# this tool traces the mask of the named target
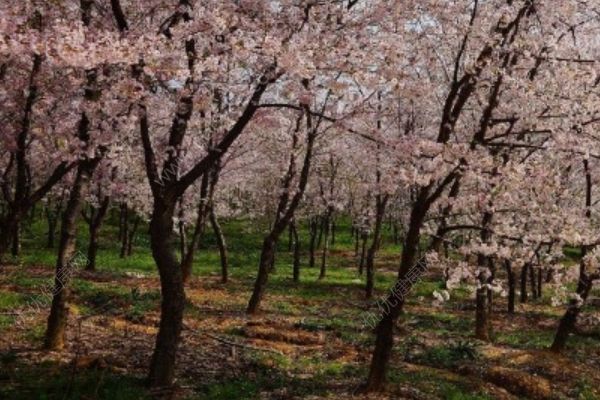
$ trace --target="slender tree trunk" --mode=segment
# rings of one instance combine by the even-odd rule
[[[297,283],[300,281],[300,243],[295,220],[293,220],[290,225],[292,228],[292,232],[294,244],[293,251],[293,281]]]
[[[99,231],[103,223],[109,207],[110,199],[107,195],[103,200],[98,210],[96,211],[92,209],[92,211],[88,220],[89,234],[89,239],[87,261],[86,270],[93,271],[96,269],[96,258],[99,245],[98,242],[98,237]]]
[[[129,232],[127,244],[127,249],[126,253],[127,257],[132,255],[133,245],[140,221],[140,218],[136,215],[134,219],[133,225]]]
[[[371,245],[368,251],[366,263],[367,276],[366,285],[366,298],[368,299],[372,298],[374,286],[374,266],[375,256],[380,244],[382,227],[384,220],[386,206],[388,198],[387,196],[376,195],[376,217],[373,236]]]
[[[254,289],[247,308],[247,314],[255,314],[257,313],[262,299],[274,257],[275,245],[276,244],[275,239],[271,234],[264,239],[259,264],[259,269],[257,278],[255,282]]]
[[[13,230],[12,246],[11,253],[13,257],[17,257],[20,255],[21,247],[21,224],[18,223],[15,227],[14,232]]]
[[[121,207],[122,207],[122,222],[121,243],[120,258],[125,258],[127,254],[127,249],[129,234],[129,214],[128,205],[124,202]]]
[[[361,234],[361,242],[362,240],[361,249],[361,253],[359,263],[359,275],[363,276],[366,258],[367,246],[368,235],[366,231],[362,230],[364,231]]]
[[[292,223],[290,223],[288,227],[288,247],[287,251],[289,252],[293,252],[294,238],[292,230]]]
[[[209,219],[215,235],[220,256],[221,268],[221,283],[228,283],[228,257],[226,243],[224,235],[220,225],[213,207],[211,205],[209,213]]]
[[[529,276],[531,289],[532,297],[534,300],[538,298],[537,288],[536,281],[535,277],[536,277],[535,269],[534,265],[530,265],[529,268]]]
[[[530,265],[529,263],[525,263],[522,268],[521,270],[520,281],[520,302],[525,304],[528,300],[527,283],[527,276]]]
[[[331,241],[330,246],[331,248],[335,247],[336,239],[336,225],[335,218],[333,218],[332,217],[330,226],[331,230]]]
[[[60,204],[56,206],[55,210],[52,210],[50,204],[48,204],[45,211],[47,220],[48,227],[47,236],[47,243],[46,247],[50,249],[54,247],[55,238],[57,222],[61,207]]]
[[[480,253],[477,258],[480,269],[478,280],[479,285],[476,291],[476,311],[475,338],[485,341],[490,341],[491,325],[490,317],[491,305],[491,292],[488,286],[493,283],[494,276],[492,262],[490,258]],[[482,219],[482,227],[484,228],[481,232],[481,239],[483,243],[488,243],[491,237],[489,229],[493,216],[492,212],[485,212]]]
[[[64,347],[68,313],[67,303],[70,295],[69,282],[74,269],[77,265],[73,262],[76,249],[77,221],[81,209],[83,197],[87,189],[94,170],[100,159],[82,160],[79,165],[62,220],[61,229],[61,234],[56,267],[55,283],[51,308],[47,323],[44,347],[49,350],[59,350]],[[87,118],[83,117],[82,122],[87,121]]]
[[[119,213],[119,232],[118,239],[121,243],[124,239],[125,233],[126,219],[127,207],[126,203],[122,203],[120,204]]]
[[[325,219],[321,217],[319,217],[318,220],[318,238],[316,248],[319,249],[322,247],[322,243],[325,226],[324,227],[325,221]]]
[[[317,230],[318,228],[317,223],[314,218],[311,218],[309,222],[309,232],[310,236],[309,249],[309,268],[314,268],[315,266],[316,241],[317,235]]]
[[[321,257],[321,262],[320,273],[318,279],[321,280],[326,277],[327,261],[328,254],[329,250],[330,240],[330,216],[325,217],[324,235],[324,239],[322,252]]]
[[[509,260],[505,260],[504,264],[507,272],[508,284],[508,313],[514,314],[515,310],[515,306],[516,284],[516,279],[515,274],[512,268],[511,262]]]

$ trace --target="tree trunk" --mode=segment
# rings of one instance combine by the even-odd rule
[[[121,228],[121,243],[120,258],[125,258],[127,254],[127,246],[129,235],[129,216],[128,207],[126,203],[122,203],[121,208],[122,215]]]
[[[386,206],[388,197],[386,196],[376,195],[376,217],[373,236],[371,245],[368,251],[366,263],[367,276],[366,285],[366,298],[368,299],[372,298],[374,286],[374,264],[375,256],[380,244],[381,236],[381,231],[384,219]]]
[[[593,285],[593,281],[584,275],[580,279],[577,290],[577,293],[581,299],[581,303],[575,299],[571,300],[567,310],[561,319],[551,347],[551,351],[558,353],[562,352],[565,348],[569,336],[574,330],[577,319],[585,302],[588,297]]]
[[[508,284],[508,313],[514,314],[515,310],[516,281],[515,274],[510,261],[505,259],[505,267],[507,272]]]
[[[529,276],[531,289],[532,297],[534,300],[538,298],[535,269],[533,265],[529,265]]]
[[[51,210],[51,206],[49,203],[46,208],[46,215],[48,227],[47,236],[47,243],[46,247],[49,249],[54,248],[56,229],[58,217],[60,213],[61,206],[57,205],[55,211]]]
[[[228,257],[226,243],[224,235],[220,225],[213,207],[211,205],[209,212],[209,219],[215,235],[220,256],[221,268],[221,283],[228,283]]]
[[[255,314],[257,313],[263,296],[271,267],[274,258],[275,244],[275,239],[271,234],[264,239],[259,264],[259,269],[257,278],[255,282],[254,289],[247,308],[247,314]]]
[[[491,291],[487,286],[492,284],[494,279],[492,260],[487,255],[479,254],[477,258],[480,271],[478,277],[479,286],[476,291],[476,311],[475,338],[485,341],[490,341],[490,336],[492,327],[490,319],[491,309]],[[482,219],[482,227],[484,228],[481,232],[480,236],[482,243],[488,243],[491,237],[491,233],[489,229],[493,216],[492,212],[485,212]]]
[[[384,388],[393,345],[393,329],[396,321],[402,310],[405,298],[413,283],[412,272],[415,265],[420,239],[420,233],[427,210],[430,204],[427,200],[429,193],[429,188],[422,188],[412,209],[408,231],[405,239],[398,276],[395,287],[400,289],[391,291],[386,300],[387,307],[376,329],[376,340],[371,362],[368,379],[364,388],[366,392],[380,391]],[[425,271],[418,270],[415,280]],[[408,276],[412,278],[407,280]]]
[[[327,262],[327,258],[329,249],[330,233],[330,218],[328,215],[325,219],[324,234],[323,240],[324,239],[323,243],[323,247],[321,257],[321,262],[320,273],[318,279],[321,280],[325,278],[326,276]]]
[[[69,284],[73,269],[77,267],[75,258],[77,227],[77,218],[80,213],[83,197],[87,189],[94,170],[100,160],[98,159],[80,161],[62,220],[60,241],[57,261],[52,303],[50,313],[47,321],[44,348],[50,350],[59,350],[64,347],[66,326],[67,326],[68,310],[67,304],[70,293]]]
[[[134,242],[136,233],[139,226],[140,221],[140,217],[136,215],[134,219],[133,227],[130,229],[127,244],[127,249],[126,254],[128,257],[132,255],[133,244]]]
[[[309,234],[310,238],[309,245],[309,268],[314,268],[315,266],[316,241],[317,235],[317,230],[318,228],[317,223],[314,218],[311,218],[309,222]]]
[[[527,283],[527,276],[528,270],[530,267],[529,263],[525,263],[522,268],[520,278],[520,302],[525,304],[528,300]]]
[[[164,200],[157,198],[155,202],[150,225],[151,247],[153,256],[159,271],[161,286],[161,317],[154,350],[150,364],[149,381],[151,387],[169,387],[173,381],[175,370],[176,354],[180,340],[185,302],[185,296],[182,270],[176,256],[173,241],[173,219],[175,202],[171,200]]]
[[[333,219],[332,217],[330,226],[331,232],[331,237],[330,246],[332,249],[335,245],[336,241],[336,223],[334,217]]]
[[[19,222],[15,227],[15,228],[13,232],[11,253],[13,257],[17,257],[20,255],[21,247],[21,225]]]
[[[294,243],[293,252],[293,281],[297,283],[300,281],[300,243],[295,220],[293,220],[290,225],[292,227],[292,231]]]
[[[107,195],[103,200],[99,208],[95,213],[93,209],[88,220],[89,234],[89,239],[86,269],[88,271],[94,271],[96,268],[96,258],[99,245],[98,242],[98,235],[100,228],[102,225],[107,212],[110,200]]]
[[[359,263],[359,275],[363,276],[366,258],[367,246],[368,235],[366,231],[361,232],[361,238],[362,242],[361,247],[361,253]]]

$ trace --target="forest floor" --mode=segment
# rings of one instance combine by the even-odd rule
[[[600,329],[581,323],[583,333],[570,338],[568,351],[561,356],[546,351],[564,307],[552,307],[548,296],[518,306],[515,315],[506,314],[504,298],[495,303],[493,343],[487,344],[474,340],[474,302],[468,289],[453,291],[451,300],[441,305],[433,305],[432,291],[441,286],[438,278],[429,275],[414,287],[398,327],[397,340],[390,372],[390,382],[387,393],[366,396],[355,393],[366,376],[374,335],[363,321],[366,311],[376,311],[375,303],[364,299],[363,279],[357,275],[350,239],[340,236],[330,258],[327,278],[317,281],[318,271],[303,266],[301,283],[295,285],[291,279],[290,255],[282,248],[259,317],[249,317],[244,314],[255,272],[258,243],[234,234],[240,227],[233,224],[227,228],[232,261],[230,282],[220,283],[217,254],[210,237],[198,260],[193,279],[188,286],[183,338],[177,365],[177,399],[535,399],[600,399]],[[64,351],[47,353],[41,350],[48,307],[33,306],[44,302],[44,290],[53,280],[52,251],[39,248],[13,266],[4,267],[0,279],[0,399],[139,399],[158,394],[146,391],[143,380],[148,366],[159,319],[159,282],[150,257],[141,244],[135,257],[121,261],[109,244],[101,252],[98,272],[77,271],[73,280],[67,345]],[[392,285],[400,251],[392,245],[384,247],[378,260],[377,299]],[[593,305],[585,313],[599,313]]]

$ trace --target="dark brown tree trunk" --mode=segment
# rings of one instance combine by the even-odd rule
[[[532,297],[534,300],[538,298],[535,269],[534,265],[530,265],[529,268],[529,275]]]
[[[359,263],[359,275],[363,276],[366,258],[367,246],[368,235],[365,229],[361,234],[361,253]]]
[[[136,215],[135,214],[133,225],[129,232],[127,244],[127,249],[126,253],[127,257],[132,255],[133,245],[140,221],[140,217]]]
[[[330,226],[331,230],[331,241],[330,246],[332,249],[335,245],[336,241],[336,223],[334,217],[333,219],[332,217]]]
[[[297,283],[300,281],[300,242],[295,220],[292,220],[290,225],[292,228],[292,232],[294,244],[293,249],[293,281]]]
[[[271,230],[264,240],[259,265],[259,269],[252,295],[247,308],[247,314],[257,314],[265,289],[269,274],[274,264],[275,251],[277,240],[294,217],[295,212],[300,203],[307,185],[310,171],[313,147],[317,132],[312,126],[312,117],[307,107],[303,113],[307,123],[306,151],[300,174],[298,179],[296,192],[290,200],[290,191],[293,179],[297,175],[296,170],[296,151],[298,147],[299,140],[298,133],[300,128],[300,124],[303,114],[298,118],[296,128],[294,132],[293,139],[288,168],[287,172],[282,181],[282,192],[279,198],[276,214],[275,221]]]
[[[292,223],[290,223],[288,227],[288,243],[287,250],[288,252],[292,252],[293,251],[294,239],[292,228]]]
[[[86,269],[88,271],[94,271],[96,268],[96,258],[99,245],[98,242],[98,236],[99,230],[103,223],[108,210],[110,200],[108,196],[105,196],[97,211],[93,206],[91,209],[89,218],[83,214],[88,224],[89,238],[87,258]]]
[[[324,230],[323,241],[323,247],[321,257],[321,262],[320,273],[318,279],[321,280],[326,277],[327,267],[327,259],[329,250],[330,242],[330,218],[329,214],[325,219],[325,225],[323,229]]]
[[[566,312],[561,319],[552,344],[550,349],[554,352],[559,353],[565,349],[568,338],[575,328],[576,322],[583,306],[586,302],[593,285],[593,280],[584,273],[581,277],[578,285],[577,292],[581,300],[580,302],[576,299],[571,300]]]
[[[315,218],[311,218],[309,222],[309,234],[310,238],[309,245],[309,268],[314,268],[315,266],[316,241],[317,235],[318,226]]]
[[[48,226],[47,237],[47,243],[46,247],[50,249],[54,247],[55,237],[58,218],[61,212],[61,205],[62,201],[60,201],[53,210],[50,204],[47,205],[45,210],[47,221]]]
[[[15,227],[14,232],[13,230],[12,246],[11,253],[13,257],[17,257],[20,255],[21,247],[21,225],[19,222]]]
[[[512,268],[511,262],[509,260],[505,260],[504,264],[506,269],[508,282],[508,313],[514,314],[515,310],[515,306],[516,284],[516,279],[515,274]]]
[[[77,267],[75,258],[77,229],[77,218],[80,214],[83,198],[88,187],[95,168],[99,162],[99,158],[80,161],[74,181],[62,219],[61,228],[61,234],[56,267],[55,283],[51,308],[47,323],[44,347],[49,350],[59,350],[64,347],[68,313],[67,303],[70,295],[69,284],[73,269]],[[87,132],[88,119],[83,115],[80,130]]]
[[[127,203],[122,203],[121,207],[122,213],[122,222],[121,243],[120,258],[125,258],[127,255],[127,250],[129,234],[129,209]]]
[[[247,308],[247,314],[257,314],[264,292],[274,257],[275,245],[275,239],[271,234],[264,239],[259,264],[259,269],[253,292]]]
[[[529,263],[525,263],[522,268],[521,270],[520,281],[520,302],[525,304],[528,300],[527,283],[527,276],[530,265]]]
[[[126,203],[122,203],[120,204],[119,213],[119,232],[118,239],[121,243],[123,241],[126,234],[125,228],[126,224],[126,219],[127,207]]]
[[[174,379],[176,355],[180,339],[185,301],[183,274],[176,256],[173,241],[173,219],[175,204],[173,200],[165,201],[156,198],[150,225],[151,246],[153,256],[159,270],[162,300],[161,305],[161,319],[150,366],[149,379],[151,387],[167,387],[171,385]]]
[[[412,285],[413,279],[406,280],[415,266],[420,239],[420,233],[426,213],[431,204],[429,197],[429,187],[421,189],[412,209],[409,225],[404,244],[398,276],[395,287],[400,289],[391,291],[386,300],[387,308],[383,313],[382,317],[376,328],[376,341],[371,361],[368,379],[364,388],[366,392],[380,391],[384,388],[393,345],[393,331],[395,323],[403,308],[405,298]],[[419,271],[417,278],[425,271]]]
[[[221,283],[228,283],[228,257],[226,243],[225,238],[223,232],[219,223],[213,206],[210,206],[209,217],[212,228],[216,238],[217,244],[219,250],[221,267]]]

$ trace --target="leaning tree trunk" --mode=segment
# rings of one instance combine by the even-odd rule
[[[69,282],[75,266],[73,261],[76,249],[77,219],[80,213],[84,193],[87,189],[94,170],[100,159],[82,160],[78,167],[73,186],[71,190],[69,199],[62,217],[61,234],[56,267],[55,283],[51,308],[47,323],[44,347],[49,350],[59,350],[64,347],[68,313],[67,303],[70,295]]]
[[[272,235],[268,235],[263,242],[259,264],[259,269],[253,292],[247,308],[247,314],[257,314],[265,289],[269,273],[271,269],[275,253],[276,240]]]
[[[552,344],[550,349],[555,352],[559,353],[564,350],[569,336],[574,330],[577,319],[585,302],[586,302],[593,285],[593,280],[584,274],[580,279],[577,290],[580,300],[572,299],[569,304],[568,308],[564,315],[561,319]]]
[[[407,278],[411,275],[417,259],[417,255],[420,239],[420,232],[429,205],[426,201],[429,189],[425,188],[421,192],[412,210],[409,225],[404,244],[399,272],[395,287],[400,287],[400,291],[392,290],[385,301],[388,306],[376,328],[376,341],[371,361],[368,379],[365,386],[365,392],[379,391],[384,388],[393,346],[393,332],[395,324],[403,308],[404,300],[414,281]],[[417,276],[418,278],[424,271],[419,270]]]

